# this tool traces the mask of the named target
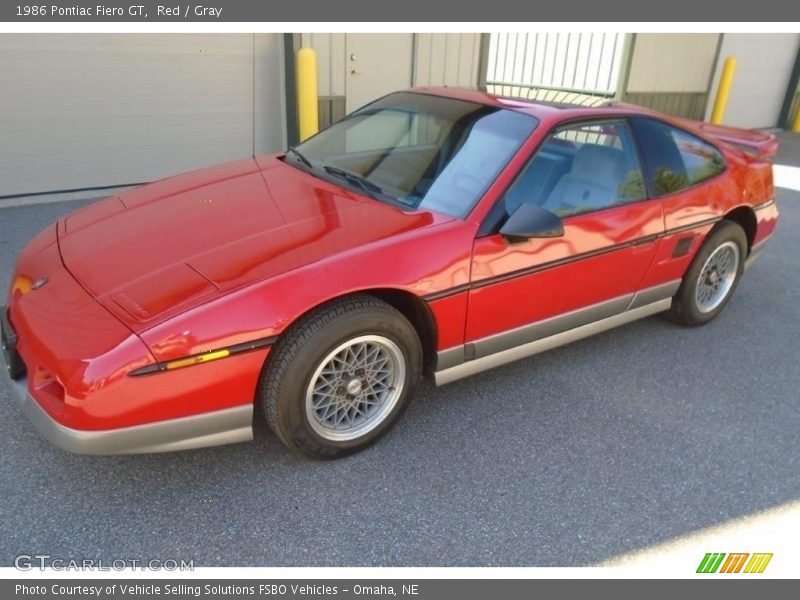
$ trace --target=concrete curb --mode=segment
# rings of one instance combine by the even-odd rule
[[[119,186],[119,187],[59,193],[31,195],[13,198],[0,199],[0,209],[14,207],[82,200],[100,199],[120,193],[139,186]]]

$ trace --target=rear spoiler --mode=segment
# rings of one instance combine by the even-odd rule
[[[778,153],[779,144],[777,136],[763,131],[751,130],[713,124],[694,120],[680,119],[685,123],[698,129],[708,136],[731,145],[759,159],[770,159]]]

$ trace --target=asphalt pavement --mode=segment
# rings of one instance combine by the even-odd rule
[[[424,383],[408,412],[389,435],[366,452],[335,462],[312,462],[290,454],[260,422],[253,443],[159,455],[87,458],[68,454],[46,443],[16,411],[7,390],[0,383],[0,565],[11,566],[16,555],[42,553],[68,559],[193,559],[196,566],[572,566],[592,564],[800,498],[800,193],[782,189],[777,193],[781,217],[779,228],[764,254],[746,274],[731,302],[717,320],[702,328],[686,329],[654,317],[438,389]],[[6,290],[17,252],[33,234],[85,201],[0,208],[0,289]],[[786,149],[776,162],[800,166],[800,137],[783,134]]]

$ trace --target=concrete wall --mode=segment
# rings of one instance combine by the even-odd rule
[[[149,181],[196,168],[282,148],[285,138],[284,94],[282,82],[282,39],[280,34],[28,34],[22,35],[2,34],[0,42],[0,196],[27,194]]]
[[[720,50],[720,61],[715,71],[712,86],[712,98],[717,89],[722,66],[726,57],[733,56],[737,59],[737,68],[733,82],[724,118],[724,123],[742,127],[773,127],[777,125],[792,69],[800,47],[800,33],[774,33],[764,34],[736,33],[724,34]],[[710,116],[713,100],[709,105],[706,117]]]

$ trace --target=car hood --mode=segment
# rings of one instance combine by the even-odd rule
[[[158,324],[171,316],[230,291],[361,246],[450,219],[433,213],[419,211],[409,212],[369,199],[317,178],[283,163],[277,156],[266,156],[205,169],[142,186],[92,205],[59,221],[58,243],[64,265],[80,284],[137,333]]]

